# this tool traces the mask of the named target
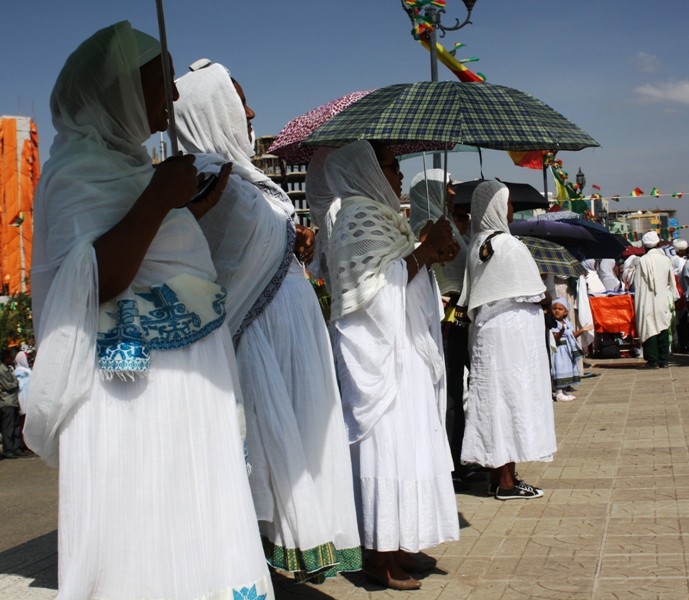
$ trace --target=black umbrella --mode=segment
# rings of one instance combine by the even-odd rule
[[[529,184],[516,183],[506,182],[501,182],[508,187],[514,211],[528,210],[533,209],[541,209],[548,210],[549,206],[548,202],[538,190]],[[451,185],[455,193],[454,204],[458,204],[470,206],[473,193],[476,187],[486,180],[476,180]]]
[[[520,221],[509,224],[510,231],[513,235],[544,239],[567,248],[572,247],[589,247],[595,244],[595,239],[587,229],[566,223],[551,221]]]
[[[589,247],[584,247],[574,248],[570,246],[568,248],[573,254],[580,254],[589,259],[594,259],[617,258],[623,253],[625,246],[605,227],[597,223],[583,219],[564,219],[561,223],[569,223],[587,229],[593,236],[595,240],[595,244]]]

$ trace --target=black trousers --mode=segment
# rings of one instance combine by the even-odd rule
[[[1,420],[0,429],[2,433],[3,454],[12,454],[21,449],[21,428],[19,416],[19,409],[16,407],[0,407],[0,416]]]
[[[448,394],[447,401],[446,424],[447,433],[456,474],[462,471],[461,458],[462,445],[465,427],[465,415],[463,407],[464,383],[464,366],[469,367],[468,334],[468,328],[458,327],[452,327],[450,334],[445,344],[445,360],[447,379],[447,390]]]
[[[667,365],[669,360],[669,339],[668,334],[669,330],[664,330],[658,334],[647,339],[643,344],[643,352],[644,358],[648,363],[655,364],[662,366]]]

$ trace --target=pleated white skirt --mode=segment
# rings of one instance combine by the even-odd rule
[[[550,461],[557,448],[556,441],[550,376],[545,337],[545,325],[541,307],[537,304],[506,299],[480,306],[470,332],[471,366],[465,431],[462,448],[462,462],[475,463],[488,467],[496,468],[511,462]]]
[[[246,413],[248,458],[251,468],[250,482],[268,560],[275,567],[291,571],[316,572],[330,566],[335,567],[328,575],[336,571],[359,570],[361,566],[360,542],[354,503],[351,462],[328,332],[316,296],[301,267],[295,259],[280,289],[273,300],[242,336],[237,352],[237,360]]]
[[[191,346],[178,350],[154,352],[148,379],[101,381],[96,373],[92,397],[76,406],[60,428],[59,600],[234,600],[238,597],[269,599],[274,597],[262,549],[248,482],[235,408],[235,385],[229,371],[224,327]]]

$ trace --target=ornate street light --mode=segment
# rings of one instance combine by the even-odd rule
[[[446,13],[445,8],[433,6],[430,1],[418,0],[415,4],[413,1],[401,0],[402,7],[406,11],[413,23],[417,22],[415,10],[419,10],[423,7],[425,19],[430,25],[430,31],[424,35],[427,39],[430,47],[431,63],[431,81],[438,82],[437,47],[437,32],[440,31],[440,38],[444,37],[448,31],[456,31],[471,23],[471,14],[477,0],[462,0],[467,10],[467,16],[461,24],[459,19],[455,19],[455,24],[451,26],[444,26],[441,22],[441,15]],[[433,157],[434,168],[440,168],[440,155],[434,152]]]
[[[576,176],[576,182],[579,187],[579,191],[583,196],[583,188],[585,187],[586,183],[586,179],[584,174],[581,169],[580,167]]]

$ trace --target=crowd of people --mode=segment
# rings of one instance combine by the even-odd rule
[[[552,400],[574,399],[566,391],[580,379],[581,338],[593,337],[584,297],[596,271],[577,283],[584,293],[572,297],[570,282],[543,278],[527,247],[508,230],[513,214],[508,187],[493,179],[477,186],[470,209],[454,202],[451,181],[442,170],[430,170],[411,181],[411,219],[400,211],[403,176],[397,159],[385,145],[362,140],[337,149],[320,149],[308,168],[307,196],[319,234],[295,223],[294,208],[284,191],[252,164],[252,112],[243,89],[224,65],[201,60],[177,80],[174,92],[179,141],[185,152],[154,167],[142,143],[168,126],[162,71],[164,58],[158,41],[122,22],[95,33],[68,58],[50,98],[56,136],[36,194],[32,289],[38,348],[29,397],[22,400],[25,442],[52,466],[60,466],[59,599],[164,597],[170,599],[273,598],[269,566],[292,573],[298,581],[320,582],[340,572],[363,570],[367,578],[392,589],[417,590],[422,582],[410,574],[433,570],[436,561],[421,551],[460,538],[456,493],[489,474],[488,493],[502,501],[539,499],[544,491],[518,478],[514,463],[552,460],[556,445]],[[648,361],[664,367],[667,325],[659,315],[671,260],[653,249],[638,261],[633,278]],[[0,378],[3,419],[17,407],[18,384],[3,353]],[[332,299],[330,324],[326,323],[305,272],[306,265],[326,280]],[[209,194],[195,200],[199,181],[214,174],[219,179]],[[11,433],[5,451],[14,452]]]

